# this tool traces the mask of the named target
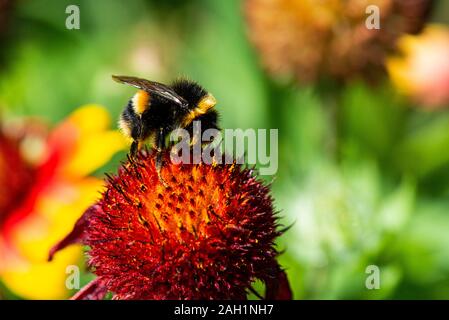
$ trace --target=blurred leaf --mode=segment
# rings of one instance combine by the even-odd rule
[[[438,113],[438,117],[436,117],[414,129],[405,139],[399,147],[396,153],[396,160],[404,170],[422,177],[441,167],[449,164],[449,148],[446,147],[449,145],[449,113]]]
[[[370,87],[361,82],[355,82],[342,91],[341,106],[343,108],[342,123],[344,139],[343,146],[343,152],[347,154],[353,153],[357,155],[360,153],[373,156],[381,160],[389,159],[396,142],[401,138],[404,124],[404,115],[405,111],[399,104],[390,88],[386,86]]]
[[[279,179],[285,179],[284,183],[288,182],[292,184],[296,185],[298,180],[312,167],[329,156],[330,144],[329,144],[331,132],[329,128],[329,115],[326,111],[326,106],[322,105],[320,100],[313,88],[303,88],[297,89],[286,89],[275,92],[278,94],[274,98],[271,106],[273,113],[278,115],[279,135],[280,143],[279,148],[280,152],[279,157],[279,162],[283,165],[279,173]]]
[[[400,231],[405,226],[409,219],[414,207],[415,195],[416,194],[414,184],[407,180],[405,180],[399,188],[386,197],[379,211],[379,224],[381,224],[386,232],[395,233]]]
[[[384,180],[377,166],[371,161],[355,162],[347,161],[340,168],[330,164],[316,164],[300,188],[278,197],[278,201],[285,210],[289,222],[294,222],[293,227],[284,235],[288,253],[297,263],[294,270],[288,270],[298,281],[304,282],[304,288],[295,287],[295,294],[309,298],[333,299],[363,297],[377,299],[391,296],[399,282],[402,274],[396,250],[398,238],[405,231],[414,209],[415,199],[414,182],[405,179],[401,184],[393,186]],[[372,263],[380,267],[383,280],[382,288],[374,293],[367,290],[365,286],[365,268]]]
[[[408,299],[408,298],[429,299],[449,299],[449,252],[447,249],[449,245],[449,215],[447,214],[449,209],[449,201],[435,201],[435,199],[424,199],[418,203],[418,207],[413,218],[408,225],[407,232],[403,234],[400,240],[400,245],[397,249],[404,273],[404,278],[395,294],[395,298]]]

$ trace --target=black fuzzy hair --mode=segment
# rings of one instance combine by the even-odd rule
[[[171,86],[176,93],[188,101],[190,108],[195,108],[201,99],[209,93],[197,83],[193,81],[185,79],[179,79],[174,82]]]

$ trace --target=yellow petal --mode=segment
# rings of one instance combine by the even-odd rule
[[[68,276],[66,270],[68,266],[76,265],[80,255],[80,247],[70,247],[62,251],[55,256],[55,260],[50,263],[45,262],[41,263],[32,263],[34,264],[25,263],[18,266],[13,270],[3,272],[2,277],[2,281],[9,289],[23,298],[32,299],[62,299],[67,298],[69,293],[65,283]]]
[[[72,113],[67,120],[75,124],[80,131],[81,135],[86,135],[107,130],[109,128],[111,121],[109,114],[105,108],[99,105],[93,104],[89,104],[80,107],[73,112]]]
[[[82,250],[80,246],[75,246],[67,248],[58,253],[52,262],[47,262],[49,249],[66,235],[72,228],[75,222],[81,215],[98,197],[103,185],[103,181],[95,178],[87,178],[74,182],[60,181],[55,183],[39,200],[35,211],[17,227],[13,235],[13,242],[21,260],[14,261],[14,265],[1,272],[2,280],[9,289],[20,296],[30,299],[56,299],[67,298],[68,292],[65,283],[67,277],[66,268],[79,262]]]
[[[415,83],[411,80],[410,73],[410,69],[408,61],[402,58],[396,57],[387,59],[387,67],[391,80],[400,92],[407,94],[411,93],[415,88]]]
[[[76,142],[70,155],[67,160],[62,173],[71,177],[83,177],[99,168],[109,161],[113,155],[127,146],[126,138],[117,130],[107,130],[110,125],[110,117],[106,109],[98,105],[86,105],[74,111],[69,117],[65,123],[73,126],[76,130]]]
[[[88,137],[87,136],[81,137],[75,152],[68,162],[65,166],[64,173],[70,177],[77,176],[85,176],[102,166],[110,160],[115,153],[124,149],[127,144],[126,140],[120,132],[116,131],[107,131],[94,134]]]
[[[418,101],[431,104],[441,98],[444,104],[447,80],[447,52],[449,52],[449,29],[441,25],[434,25],[428,25],[420,34],[402,36],[397,43],[400,55],[389,57],[387,60],[387,68],[392,82],[399,91],[409,96],[413,97]]]
[[[95,178],[86,178],[81,181],[68,183],[61,182],[56,184],[39,199],[35,212],[20,224],[13,234],[13,240],[16,248],[24,259],[32,263],[42,263],[46,261],[50,248],[70,232],[77,220],[89,206],[97,200],[103,185],[103,181]]]

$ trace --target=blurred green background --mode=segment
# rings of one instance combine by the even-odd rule
[[[279,248],[285,251],[280,258],[281,264],[286,268],[296,299],[356,299],[449,298],[449,111],[444,108],[433,112],[423,111],[394,91],[387,77],[375,85],[356,79],[330,90],[316,85],[297,85],[292,82],[275,80],[263,70],[256,52],[247,37],[241,1],[188,0],[152,1],[83,0],[35,0],[17,2],[10,14],[9,29],[1,44],[0,77],[0,107],[4,117],[37,116],[54,125],[76,108],[87,103],[97,103],[106,106],[115,120],[134,90],[111,81],[111,74],[135,75],[161,82],[170,82],[181,74],[197,81],[217,97],[222,128],[279,128],[279,169],[272,184],[275,201],[284,225],[294,225],[280,239]],[[65,8],[71,4],[79,5],[81,13],[81,30],[67,30]],[[381,273],[380,290],[367,290],[365,268],[370,265],[379,266]],[[449,22],[449,7],[447,1],[438,1],[430,21]],[[109,164],[97,172],[114,171],[125,154],[121,153]]]

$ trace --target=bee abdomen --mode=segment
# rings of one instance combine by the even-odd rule
[[[120,117],[119,122],[119,127],[125,135],[133,139],[137,139],[141,137],[141,120],[139,116],[135,113],[133,105],[130,99],[127,106],[123,111]]]

